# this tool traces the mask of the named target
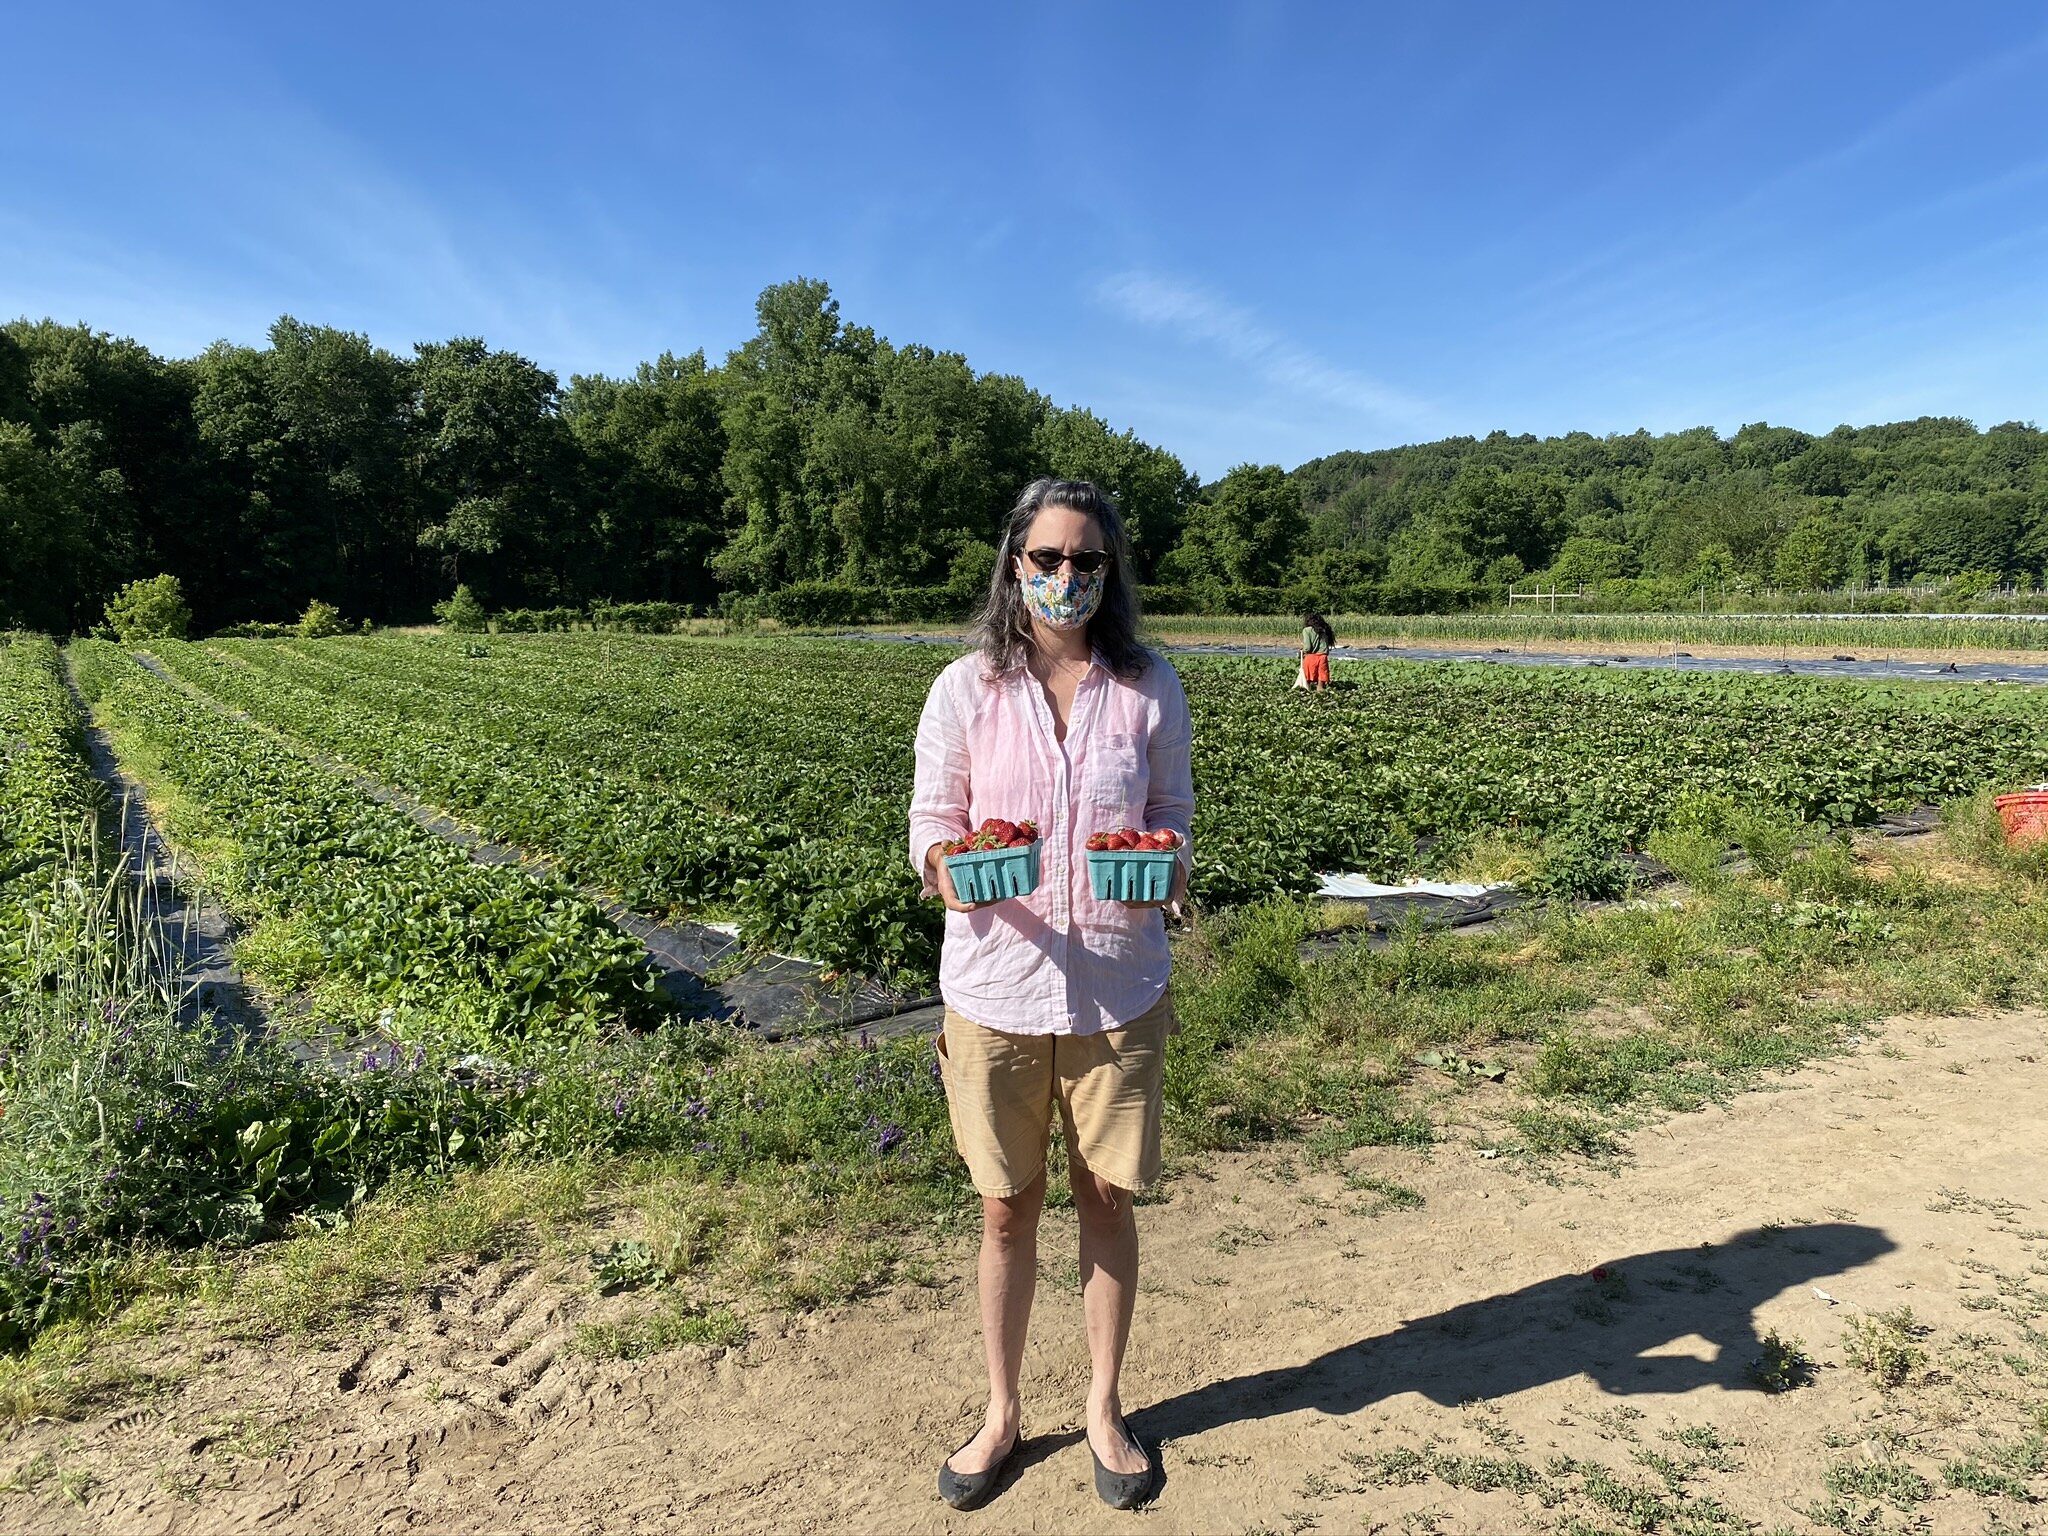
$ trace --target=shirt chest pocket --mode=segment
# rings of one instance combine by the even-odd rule
[[[1146,799],[1148,777],[1144,738],[1139,734],[1115,733],[1090,740],[1081,779],[1081,800],[1093,811],[1110,813],[1104,824],[1084,826],[1081,831],[1111,830],[1120,825],[1138,825]]]

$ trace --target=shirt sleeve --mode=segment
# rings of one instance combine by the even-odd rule
[[[1157,701],[1158,717],[1148,740],[1149,785],[1145,821],[1146,828],[1170,827],[1180,835],[1180,858],[1184,871],[1192,872],[1192,822],[1195,808],[1192,780],[1192,730],[1190,710],[1180,680],[1162,657],[1153,662],[1161,674]]]
[[[934,681],[921,716],[915,742],[915,780],[909,815],[909,858],[927,896],[936,895],[924,857],[934,843],[961,838],[970,830],[968,812],[970,779],[968,747],[951,669]]]

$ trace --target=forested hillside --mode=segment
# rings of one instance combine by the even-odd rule
[[[1785,427],[1549,439],[1495,435],[1323,458],[1293,470],[1248,464],[1203,487],[1174,454],[951,353],[893,343],[843,319],[825,284],[799,279],[761,294],[756,335],[720,362],[665,353],[627,378],[557,377],[533,361],[469,337],[418,345],[404,358],[349,332],[281,318],[261,349],[221,342],[194,359],[169,359],[87,327],[23,320],[0,327],[0,625],[83,631],[124,581],[164,571],[179,577],[199,628],[293,617],[315,598],[377,622],[420,620],[461,581],[493,609],[649,601],[830,616],[961,611],[988,577],[990,531],[1020,484],[1044,471],[1100,479],[1123,499],[1154,608],[1454,607],[1492,600],[1525,576],[1596,588],[1618,606],[1655,606],[1699,593],[1931,580],[1962,596],[1998,581],[2038,582],[2048,555],[2048,455],[2035,428],[1936,418],[1811,436]]]

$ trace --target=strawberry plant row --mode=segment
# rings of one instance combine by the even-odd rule
[[[85,758],[82,720],[62,680],[60,655],[49,639],[30,635],[0,635],[0,1001],[11,986],[37,984],[42,978],[32,974],[27,931],[35,911],[71,856],[86,851],[99,794]]]
[[[322,1009],[359,1024],[388,1013],[386,1028],[498,1048],[522,1038],[593,1034],[608,1024],[652,1017],[656,1010],[654,975],[641,949],[570,888],[520,869],[479,867],[457,849],[255,727],[234,721],[98,641],[77,645],[78,677],[125,751],[170,793],[190,823],[178,829],[213,854],[208,866],[227,903],[258,926],[242,946],[273,985],[308,987]]]

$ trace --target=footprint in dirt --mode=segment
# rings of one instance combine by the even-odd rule
[[[1755,1308],[1794,1286],[1841,1275],[1895,1249],[1896,1242],[1872,1226],[1834,1223],[1747,1231],[1725,1244],[1656,1251],[1608,1259],[1592,1271],[1562,1275],[1424,1317],[1293,1366],[1219,1380],[1131,1415],[1134,1427],[1160,1439],[1184,1439],[1222,1426],[1310,1409],[1344,1416],[1379,1401],[1413,1391],[1444,1405],[1495,1398],[1585,1374],[1609,1394],[1671,1393],[1707,1386],[1742,1388],[1763,1347],[1754,1323]],[[1718,1347],[1713,1359],[1648,1353],[1695,1335]]]

